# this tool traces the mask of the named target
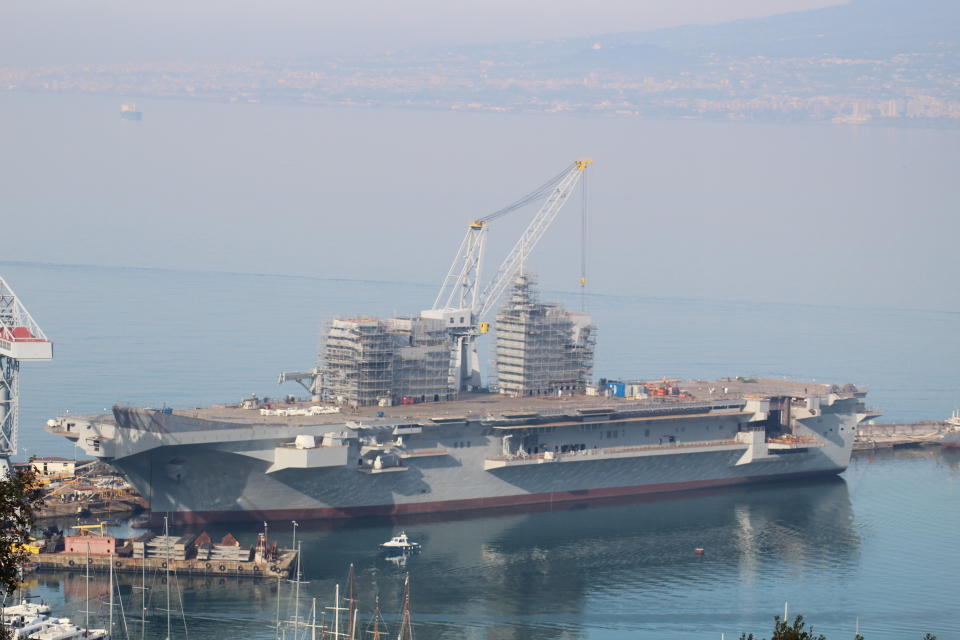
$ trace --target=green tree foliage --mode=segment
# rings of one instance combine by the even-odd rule
[[[31,469],[22,469],[0,479],[0,592],[10,595],[16,590],[20,580],[20,568],[29,554],[24,545],[28,540],[35,521],[35,512],[43,503],[42,495],[36,475]],[[0,640],[9,640],[13,638],[12,631],[5,628],[0,620]]]
[[[781,620],[779,616],[775,616],[775,624],[773,634],[769,640],[827,640],[823,634],[814,635],[812,626],[809,630],[805,630],[805,624],[802,616],[797,615],[792,625],[788,625],[786,621]],[[762,640],[752,634],[741,633],[740,640]],[[922,640],[937,640],[935,635],[927,633],[923,636]],[[855,640],[864,640],[862,634],[855,634]]]
[[[805,623],[802,616],[798,615],[791,626],[777,615],[775,618],[775,624],[773,634],[770,640],[826,640],[825,636],[821,635],[814,635],[812,627],[808,630],[805,629]],[[753,634],[741,634],[740,640],[760,640],[759,638],[755,638]]]
[[[35,473],[30,469],[22,469],[11,473],[7,477],[0,479],[0,591],[10,595],[16,590],[20,579],[20,568],[29,555],[23,544],[29,541],[34,524],[36,511],[43,503],[42,493]]]

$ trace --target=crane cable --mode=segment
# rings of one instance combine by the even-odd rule
[[[587,180],[587,175],[585,171],[581,178],[581,253],[580,276],[581,312],[586,312],[586,295],[587,273],[587,201],[588,197]]]
[[[478,219],[478,222],[487,223],[504,216],[513,211],[542,198],[558,185],[562,180],[571,170],[575,164],[566,168],[560,173],[530,193],[511,204],[488,215]]]

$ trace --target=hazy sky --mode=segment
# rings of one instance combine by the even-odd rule
[[[693,23],[708,23],[841,4],[841,0],[595,0],[588,3],[579,0],[408,0],[399,3],[380,0],[354,0],[347,2],[300,0],[171,0],[144,3],[134,0],[0,0],[0,64],[24,65],[75,62],[113,62],[199,59],[225,61],[299,57],[314,55],[351,54],[424,45],[442,45],[577,36],[646,29]]]
[[[590,284],[593,291],[671,297],[794,301],[803,303],[917,307],[960,311],[959,199],[955,174],[960,162],[960,131],[817,125],[777,125],[543,115],[515,115],[243,105],[142,98],[143,122],[131,123],[118,118],[119,97],[0,92],[0,217],[4,260],[296,274],[325,277],[439,283],[470,221],[512,202],[584,154],[597,160],[589,169]],[[579,274],[579,198],[574,196],[529,260],[546,288],[574,290]],[[491,226],[489,264],[493,266],[532,214],[528,210]]]
[[[960,309],[956,166],[960,165],[960,131],[817,125],[771,125],[579,117],[324,109],[189,102],[138,97],[143,123],[124,122],[116,115],[122,97],[0,92],[0,220],[4,241],[1,259],[83,264],[201,269],[439,283],[469,220],[512,202],[582,154],[596,157],[591,183],[591,287],[606,293]],[[30,2],[0,3],[0,64],[205,58],[238,59],[461,42],[578,35],[720,20],[827,4],[821,0],[651,0],[638,8],[626,1],[602,0],[590,4],[563,0],[447,2],[423,0],[403,4],[356,2],[321,7],[302,0],[281,0],[271,5],[221,1],[149,3],[110,0]],[[560,218],[531,262],[547,288],[573,289],[579,275],[579,226],[575,205]],[[498,222],[496,237],[504,251],[522,222]]]

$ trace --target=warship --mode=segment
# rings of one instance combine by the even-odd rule
[[[85,417],[67,416],[48,421],[47,430],[72,440],[88,454],[116,466],[147,499],[156,518],[168,513],[180,523],[250,520],[279,520],[408,514],[581,501],[841,473],[848,465],[858,423],[876,416],[864,406],[865,390],[850,386],[762,380],[676,383],[685,396],[648,397],[644,400],[606,396],[518,398],[486,393],[463,393],[454,401],[383,407],[361,407],[344,413],[302,401],[265,408],[250,400],[237,405],[188,410],[114,407],[112,414]]]
[[[335,318],[329,326],[322,361],[313,371],[281,373],[280,381],[297,381],[312,395],[309,401],[266,402],[252,396],[237,404],[190,410],[114,407],[112,414],[82,418],[69,416],[49,420],[47,429],[73,441],[87,453],[118,468],[150,503],[155,518],[169,513],[179,523],[240,520],[280,520],[410,514],[531,505],[546,505],[837,473],[848,466],[857,425],[875,415],[864,407],[865,390],[856,387],[744,378],[716,381],[592,382],[595,329],[589,316],[540,302],[524,263],[593,160],[582,158],[530,194],[485,217],[472,220],[431,309],[410,318]],[[489,226],[505,215],[539,199],[543,204],[486,286],[480,286]],[[492,328],[487,319],[512,282],[510,298],[495,316],[497,392],[483,392],[476,342]],[[586,283],[585,254],[581,255],[581,287]]]

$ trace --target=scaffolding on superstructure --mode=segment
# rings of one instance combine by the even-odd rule
[[[324,364],[318,371],[321,378],[321,395],[324,400],[351,407],[451,400],[449,377],[450,339],[442,322],[423,318],[392,318],[361,317],[330,320],[321,349]]]
[[[569,313],[561,305],[541,303],[538,299],[534,277],[524,274],[517,277],[508,300],[496,315],[496,352],[494,363],[499,393],[515,396],[534,396],[583,393],[591,378],[596,338],[596,330],[588,315]]]
[[[368,317],[342,319],[334,317],[327,331],[323,354],[325,363],[323,384],[325,393],[337,404],[356,407],[377,404],[383,398],[389,398],[391,394],[393,355],[390,337],[380,319]]]
[[[395,402],[422,402],[452,400],[450,382],[450,339],[443,321],[423,318],[390,318],[384,321],[393,340],[394,352],[392,394]]]

